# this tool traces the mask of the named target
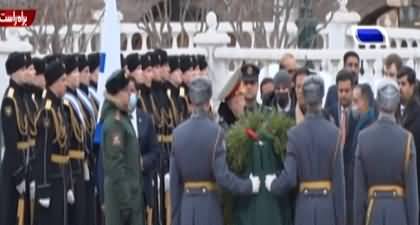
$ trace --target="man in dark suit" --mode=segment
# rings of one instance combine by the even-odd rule
[[[418,153],[420,150],[420,105],[416,97],[416,75],[415,71],[411,68],[404,65],[400,70],[397,76],[400,89],[401,99],[401,117],[399,120],[400,124],[406,129],[412,133],[415,145]],[[417,155],[417,161],[420,160]]]
[[[343,147],[344,163],[344,167],[346,182],[347,185],[350,185],[351,181],[352,173],[352,164],[353,154],[351,150],[351,141],[357,121],[351,110],[352,97],[354,85],[353,74],[354,73],[350,71],[345,69],[338,72],[336,79],[338,102],[334,104],[327,109],[329,113],[334,119],[335,124],[339,127],[341,134],[341,144]],[[346,197],[348,206],[348,209],[351,209],[351,201],[348,199],[351,199],[351,189],[346,190]],[[351,223],[350,219],[352,219],[348,214],[348,223]]]

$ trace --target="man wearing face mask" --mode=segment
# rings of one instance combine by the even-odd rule
[[[146,105],[145,100],[149,100],[152,96],[148,96],[146,91],[148,87],[145,85],[148,79],[143,71],[142,67],[143,65],[145,69],[149,67],[146,58],[136,53],[126,56],[126,65],[129,72],[130,81],[129,86],[131,92],[129,104],[130,111],[133,111],[132,115],[136,122],[132,125],[137,127],[137,134],[142,160],[142,173],[144,181],[144,188],[143,192],[145,201],[145,205],[147,209],[147,220],[150,224],[154,224],[158,221],[157,216],[157,203],[156,199],[157,193],[157,189],[155,177],[159,164],[159,160],[160,146],[158,142],[153,121],[152,116],[147,109],[149,106],[151,111],[150,100],[147,105]]]
[[[101,120],[103,124],[101,147],[104,153],[105,185],[105,213],[107,225],[144,225],[143,185],[143,179],[141,171],[141,155],[139,149],[139,144],[131,121],[129,112],[130,100],[129,80],[123,70],[116,70],[106,82],[106,97],[101,114]]]
[[[271,105],[275,111],[286,114],[287,115],[291,117],[293,117],[292,103],[292,100],[290,96],[290,88],[291,82],[290,77],[286,71],[282,70],[280,70],[276,75],[274,78],[274,95],[272,99],[272,103]]]

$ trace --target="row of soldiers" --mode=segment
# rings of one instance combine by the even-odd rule
[[[97,87],[100,63],[100,53],[93,53],[87,56],[82,54],[58,55],[49,55],[43,58],[32,58],[29,52],[12,52],[6,60],[6,69],[10,82],[4,94],[1,108],[2,116],[2,129],[5,142],[4,156],[1,166],[0,220],[7,224],[103,224],[104,194],[103,184],[104,180],[102,156],[100,148],[100,127],[96,127],[101,113]],[[134,53],[121,58],[121,65],[126,74],[135,84],[136,94],[134,99],[137,110],[133,115],[133,122],[140,145],[144,186],[144,197],[147,208],[148,224],[166,224],[169,217],[166,202],[168,198],[165,193],[169,185],[164,179],[168,179],[169,163],[169,152],[172,140],[172,130],[189,116],[190,112],[188,93],[188,85],[194,77],[207,76],[207,65],[205,57],[201,55],[168,56],[164,50],[157,50],[141,55]],[[151,122],[148,126],[144,124],[149,118]]]
[[[191,112],[190,103],[188,96],[188,87],[192,79],[198,77],[207,76],[208,71],[206,59],[203,55],[190,55],[170,56],[163,50],[157,49],[154,51],[141,55],[137,53],[133,53],[126,56],[123,67],[129,79],[134,81],[138,100],[136,110],[133,114],[137,122],[133,123],[137,133],[142,153],[143,174],[145,199],[147,211],[147,224],[170,224],[169,193],[169,153],[171,149],[172,137],[172,133],[173,129],[189,117]],[[152,122],[147,122],[149,117]],[[153,129],[147,124],[152,124]]]
[[[96,216],[98,197],[96,174],[97,150],[93,145],[93,137],[98,113],[99,103],[96,92],[99,69],[99,53],[92,54],[87,57],[81,54],[67,55],[49,55],[43,58],[32,58],[29,52],[13,52],[7,58],[5,67],[9,78],[9,85],[4,94],[1,107],[2,131],[4,138],[4,155],[1,166],[0,220],[5,224],[96,224]]]

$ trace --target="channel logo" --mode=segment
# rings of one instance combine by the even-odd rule
[[[388,35],[385,29],[385,28],[378,26],[353,26],[351,29],[351,33],[355,42],[359,45],[382,45],[389,46],[389,40]]]

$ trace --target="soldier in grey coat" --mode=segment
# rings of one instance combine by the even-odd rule
[[[222,211],[220,205],[217,190],[218,185],[230,191],[245,195],[256,193],[259,191],[260,182],[258,177],[250,176],[250,179],[241,179],[232,174],[229,170],[225,160],[226,155],[224,140],[223,129],[209,118],[209,103],[212,93],[212,89],[210,81],[206,78],[196,78],[191,82],[189,94],[193,107],[193,113],[190,119],[178,126],[173,133],[173,137],[172,150],[170,160],[170,186],[172,213],[172,221],[174,225],[223,225]]]
[[[287,194],[292,189],[298,188],[295,211],[295,225],[344,225],[346,217],[345,191],[343,161],[343,154],[339,146],[339,131],[335,126],[324,118],[321,111],[321,107],[324,90],[324,84],[322,79],[318,76],[306,77],[304,82],[303,93],[305,101],[305,105],[307,113],[303,122],[291,129],[288,133],[288,140],[286,157],[284,163],[284,168],[278,177],[275,175],[267,175],[265,179],[265,184],[268,190],[276,194],[281,195]]]
[[[394,115],[398,107],[400,96],[398,85],[393,80],[384,81],[378,85],[377,97],[377,101],[380,112],[378,120],[368,128],[361,132],[358,138],[358,147],[356,151],[354,179],[354,225],[380,225],[384,224],[415,225],[419,225],[419,213],[416,156],[416,152],[412,134],[408,131],[400,127],[395,121]]]

